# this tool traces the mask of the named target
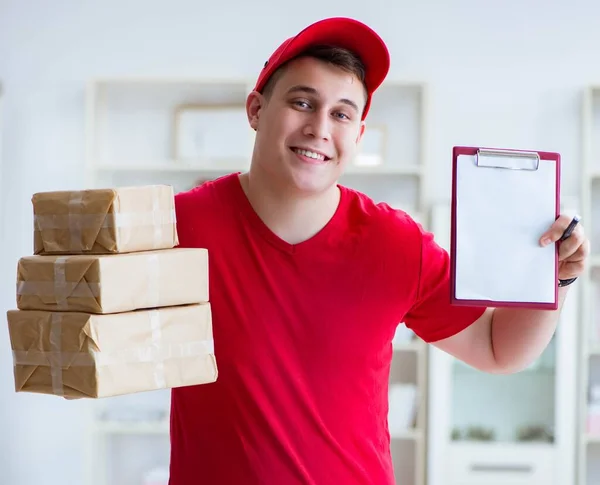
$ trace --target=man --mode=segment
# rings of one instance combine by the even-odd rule
[[[361,139],[372,95],[388,73],[389,57],[384,43],[370,28],[354,20],[337,18],[315,23],[279,47],[263,67],[254,90],[247,98],[247,119],[257,135],[249,173],[227,175],[175,197],[181,246],[208,248],[215,345],[220,377],[216,383],[172,390],[171,485],[388,485],[394,483],[387,423],[387,385],[392,351],[390,343],[399,322],[405,322],[417,335],[471,365],[488,372],[505,373],[521,370],[543,352],[555,329],[559,312],[459,307],[449,305],[449,256],[405,213],[374,202],[364,195],[336,184]],[[560,279],[581,275],[589,246],[580,227],[560,247]],[[546,245],[558,240],[570,219],[561,216],[542,236]],[[559,288],[561,305],[569,287]]]

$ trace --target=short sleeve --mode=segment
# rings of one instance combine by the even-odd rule
[[[417,295],[414,303],[405,316],[404,321],[405,325],[426,342],[433,342],[453,336],[469,326],[481,316],[486,309],[482,307],[475,307],[452,305],[450,301],[450,257],[446,250],[436,243],[432,234],[425,231],[419,225],[420,231],[421,245]]]
[[[192,216],[193,212],[192,197],[192,190],[175,194],[174,200],[176,219],[177,223],[178,237],[179,241],[177,247],[181,248],[190,246],[190,233],[193,229],[194,226]]]

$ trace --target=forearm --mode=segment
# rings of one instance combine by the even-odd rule
[[[517,372],[527,367],[540,356],[551,340],[557,326],[561,310],[569,287],[558,288],[558,298],[559,302],[558,309],[554,311],[542,310],[533,310],[518,308],[496,308],[492,314],[491,335],[492,350],[496,364],[496,368],[503,373]]]

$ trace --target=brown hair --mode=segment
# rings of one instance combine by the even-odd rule
[[[345,71],[355,75],[363,84],[366,97],[365,74],[365,66],[358,56],[351,51],[341,47],[326,45],[318,45],[309,48],[280,66],[271,76],[265,85],[262,91],[263,95],[268,98],[271,94],[277,81],[281,75],[287,63],[300,57],[312,57],[324,61],[340,68]]]

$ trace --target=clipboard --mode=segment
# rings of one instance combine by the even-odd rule
[[[453,150],[450,260],[451,266],[451,304],[458,305],[496,307],[517,307],[554,310],[558,308],[558,248],[556,244],[540,247],[539,238],[560,215],[560,154],[553,152],[457,146]]]

